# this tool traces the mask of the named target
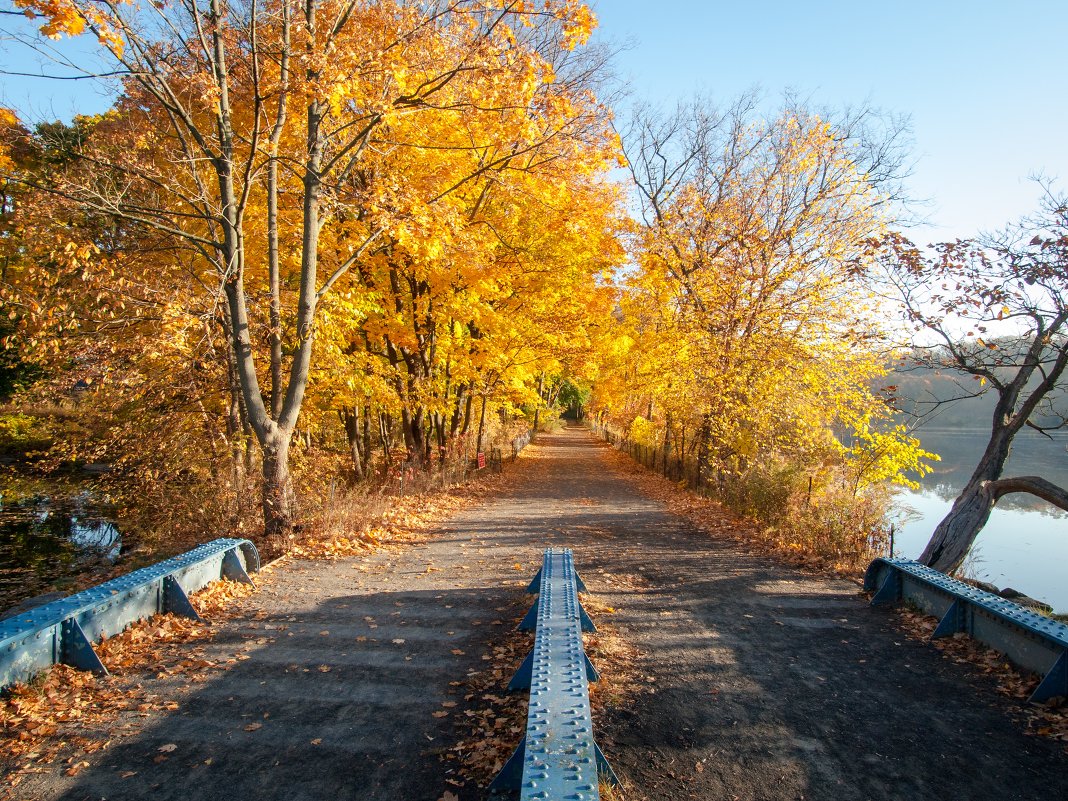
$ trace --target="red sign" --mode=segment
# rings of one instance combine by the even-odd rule
[[[478,469],[482,469],[486,467],[486,456],[484,452],[477,452],[477,465]]]

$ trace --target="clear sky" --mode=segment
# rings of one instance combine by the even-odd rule
[[[932,201],[926,212],[932,226],[914,232],[918,240],[952,238],[999,226],[1035,209],[1040,190],[1027,177],[1038,172],[1055,179],[1068,192],[1068,104],[1064,86],[1068,70],[1068,0],[893,0],[885,3],[866,0],[732,0],[598,0],[594,4],[600,23],[599,37],[626,46],[616,62],[620,74],[630,80],[635,96],[668,105],[702,91],[725,102],[756,85],[772,96],[789,87],[823,105],[867,104],[912,117],[916,163],[909,184],[913,197]],[[108,106],[106,98],[86,82],[56,82],[0,76],[0,102],[17,108],[31,119],[71,116],[74,111],[97,112]],[[39,72],[42,67],[24,52],[0,42],[0,69]],[[4,17],[4,27],[21,24],[18,18]],[[11,8],[9,0],[0,0],[0,8]]]
[[[599,0],[595,4],[602,38],[632,46],[619,55],[618,68],[638,97],[670,105],[699,91],[726,101],[757,85],[773,96],[790,87],[820,105],[868,104],[912,117],[916,162],[909,184],[912,196],[933,202],[925,211],[933,227],[916,230],[917,238],[949,239],[1000,226],[1036,209],[1040,189],[1027,178],[1036,172],[1059,180],[1057,186],[1068,192],[1068,0],[893,0],[885,3],[866,0],[768,0],[691,2],[684,0]]]

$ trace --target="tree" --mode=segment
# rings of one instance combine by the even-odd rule
[[[867,111],[826,119],[788,97],[777,114],[766,118],[756,110],[756,99],[748,95],[723,111],[701,101],[667,115],[646,109],[636,115],[622,138],[641,204],[642,222],[635,237],[637,269],[628,277],[620,304],[619,329],[629,344],[624,362],[623,397],[609,397],[610,382],[598,383],[600,404],[613,406],[626,430],[636,416],[659,425],[635,429],[679,455],[697,454],[699,484],[715,473],[745,473],[760,457],[775,453],[816,466],[830,453],[852,456],[830,433],[835,426],[857,434],[856,442],[875,442],[870,431],[889,424],[890,409],[868,390],[868,382],[882,371],[875,343],[879,325],[854,268],[871,256],[868,240],[884,231],[901,130],[892,121],[880,138],[867,129],[874,118]],[[902,457],[887,474],[904,480],[901,469],[918,469],[915,444],[891,428],[877,442],[881,452]],[[887,437],[902,447],[887,448]]]
[[[902,236],[887,237],[879,276],[892,299],[901,304],[916,337],[907,356],[912,363],[970,376],[976,388],[968,394],[994,393],[996,397],[989,438],[980,461],[944,519],[937,525],[919,561],[948,573],[959,567],[1000,497],[1017,492],[1029,493],[1068,510],[1068,491],[1038,476],[1001,477],[1016,435],[1026,426],[1046,432],[1068,424],[1055,402],[1064,385],[1064,372],[1068,362],[1068,201],[1048,193],[1041,215],[978,241],[957,241],[938,245],[932,253],[923,253]]]
[[[289,451],[312,375],[314,343],[324,332],[324,313],[358,318],[367,312],[366,296],[337,291],[363,257],[413,239],[420,224],[406,204],[368,191],[366,166],[374,154],[435,149],[436,141],[395,139],[397,129],[441,131],[467,112],[486,121],[498,114],[512,130],[525,119],[534,139],[545,112],[564,100],[535,91],[554,80],[550,52],[569,51],[586,40],[594,20],[585,7],[571,0],[554,0],[528,9],[519,3],[500,6],[479,1],[362,3],[356,0],[241,2],[181,0],[141,5],[83,0],[17,0],[18,6],[46,17],[44,35],[92,33],[123,78],[123,94],[116,108],[78,152],[78,162],[37,184],[37,188],[165,239],[196,263],[194,283],[202,297],[218,296],[235,416],[255,437],[262,455],[263,514],[268,534],[284,535],[293,521]],[[518,141],[518,149],[477,170],[482,175],[527,153],[526,141],[491,130],[488,139],[467,142],[466,152],[486,153]],[[437,165],[446,196],[467,189],[471,175],[445,157]],[[423,243],[422,257],[433,256],[432,241]]]

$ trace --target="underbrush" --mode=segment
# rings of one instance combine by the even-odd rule
[[[782,463],[749,470],[746,474],[725,477],[705,491],[732,511],[757,522],[756,535],[767,545],[806,561],[845,570],[861,568],[873,558],[886,553],[889,536],[886,520],[889,513],[892,495],[888,487],[876,485],[866,487],[855,492],[845,476],[832,469],[820,475],[812,475],[795,465]]]
[[[713,515],[724,508],[749,524],[737,527],[747,539],[789,557],[792,561],[813,567],[853,572],[866,566],[873,557],[886,554],[889,538],[888,517],[894,492],[887,484],[858,485],[844,465],[829,457],[814,466],[803,465],[785,458],[767,457],[754,461],[743,472],[704,470],[700,479],[695,461],[664,460],[661,449],[639,446],[602,430],[602,436],[651,472],[666,474],[679,492],[689,492],[697,503],[681,504],[702,528],[701,514]]]

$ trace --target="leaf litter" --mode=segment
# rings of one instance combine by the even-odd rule
[[[909,638],[926,642],[939,650],[945,659],[968,667],[993,681],[997,691],[1008,703],[1010,713],[1018,722],[1023,724],[1027,735],[1046,737],[1065,744],[1064,751],[1068,754],[1068,697],[1058,696],[1042,704],[1031,704],[1026,701],[1042,679],[1013,666],[1003,654],[962,633],[934,640],[930,639],[938,623],[937,619],[905,606],[895,609],[899,625]]]
[[[56,665],[27,684],[16,684],[0,696],[0,767],[4,772],[3,786],[9,795],[27,775],[46,771],[46,767],[61,759],[70,766],[63,773],[72,777],[90,764],[79,757],[107,749],[116,740],[136,733],[135,719],[146,717],[153,712],[179,710],[181,702],[152,692],[152,680],[181,675],[191,683],[204,682],[213,671],[228,670],[235,660],[219,661],[206,658],[201,646],[213,637],[212,624],[165,613],[134,624],[122,632],[93,646],[110,675],[100,676],[64,665]],[[230,617],[232,603],[251,594],[251,586],[222,579],[189,597],[194,607],[203,617],[216,621]],[[158,749],[161,760],[178,746],[166,744]]]

